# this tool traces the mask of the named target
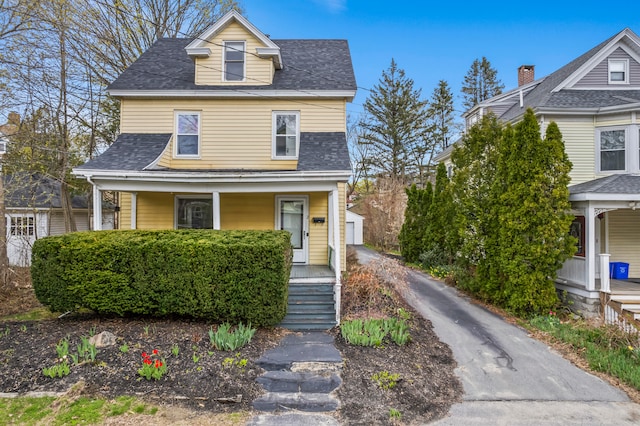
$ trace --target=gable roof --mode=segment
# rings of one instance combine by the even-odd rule
[[[51,177],[38,173],[21,172],[2,176],[5,190],[5,204],[7,209],[24,208],[61,208],[61,204],[60,191],[61,185],[59,181]],[[86,196],[76,195],[71,197],[72,208],[79,209],[87,209],[87,200]]]
[[[195,85],[195,64],[184,48],[191,43],[194,39],[172,38],[164,38],[158,40],[145,52],[108,87],[109,94],[117,96],[146,92],[150,94],[184,96],[250,96],[251,92],[290,91],[297,97],[307,97],[318,96],[308,91],[339,91],[341,95],[353,97],[357,87],[347,40],[302,40],[298,39],[272,40],[280,48],[284,67],[280,70],[276,70],[271,84],[234,86],[224,85]]]
[[[206,57],[210,55],[209,41],[225,28],[232,22],[236,22],[242,26],[265,46],[257,49],[257,54],[262,57],[273,57],[276,69],[282,69],[282,60],[279,46],[271,40],[238,12],[232,9],[216,22],[210,26],[188,44],[185,48],[189,56],[196,57]]]
[[[518,101],[503,114],[499,118],[505,121],[511,121],[517,118],[525,112],[527,108],[542,109],[546,108],[553,109],[591,109],[608,108],[636,103],[635,99],[640,99],[640,90],[609,90],[605,89],[591,90],[572,89],[565,87],[575,73],[584,73],[602,59],[603,55],[614,48],[617,44],[623,40],[631,45],[636,44],[640,50],[640,39],[631,30],[627,28],[599,44],[582,55],[540,80],[534,88],[524,95],[522,108]]]

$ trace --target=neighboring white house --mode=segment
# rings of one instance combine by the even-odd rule
[[[363,245],[363,225],[364,217],[348,210],[346,212],[346,244],[357,245]]]
[[[52,178],[37,174],[21,173],[3,176],[5,195],[5,213],[7,233],[7,253],[10,265],[19,266],[29,266],[31,259],[31,249],[35,240],[47,236],[65,234],[65,229],[62,210],[60,202],[60,183]],[[78,232],[89,230],[92,222],[92,216],[88,208],[86,197],[74,196],[72,200],[73,212]],[[115,212],[113,206],[103,206],[103,229],[113,229],[114,225]]]
[[[556,122],[563,136],[566,152],[573,165],[571,173],[570,199],[575,220],[570,230],[578,237],[577,253],[558,271],[556,287],[570,296],[579,310],[596,312],[599,302],[599,292],[602,278],[608,279],[609,272],[605,262],[610,253],[610,261],[629,263],[629,281],[640,277],[640,139],[640,39],[631,29],[625,29],[542,79],[534,79],[534,66],[524,65],[518,69],[519,86],[473,107],[464,114],[467,128],[479,121],[482,116],[491,112],[504,122],[514,123],[520,121],[527,108],[532,108],[544,133],[550,121]],[[436,160],[449,165],[452,147],[437,156]]]

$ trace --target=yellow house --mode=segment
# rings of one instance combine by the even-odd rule
[[[518,87],[482,102],[464,113],[467,128],[473,126],[484,114],[493,113],[504,122],[519,122],[527,108],[532,108],[537,116],[543,135],[550,121],[556,122],[562,133],[566,152],[573,165],[571,173],[570,199],[575,220],[570,231],[579,239],[576,254],[566,261],[558,273],[556,288],[573,300],[573,308],[586,314],[597,313],[603,304],[619,310],[625,304],[631,306],[629,313],[640,317],[640,261],[640,40],[634,32],[627,28],[609,38],[561,68],[542,78],[535,79],[533,65],[523,65],[518,70]],[[436,160],[451,166],[452,146],[437,156]]]
[[[304,284],[322,283],[331,285],[331,326],[339,320],[340,278],[345,266],[345,185],[351,173],[346,140],[346,104],[355,97],[356,85],[348,44],[345,40],[272,40],[236,11],[231,11],[194,39],[160,39],[108,87],[109,93],[121,101],[120,137],[100,156],[74,169],[74,175],[86,178],[94,187],[94,205],[100,205],[102,191],[118,191],[120,195],[120,229],[175,229],[184,228],[239,229],[281,229],[289,231],[294,249],[294,264],[291,283],[305,294]],[[303,293],[291,307],[287,319],[294,329],[299,322],[307,322],[302,328],[321,327],[319,317],[309,318],[294,312],[307,302]],[[100,209],[96,208],[94,229],[101,229]],[[296,291],[292,286],[289,293],[295,298]]]

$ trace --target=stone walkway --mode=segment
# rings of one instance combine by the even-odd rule
[[[254,409],[266,412],[253,418],[246,425],[251,426],[265,426],[310,425],[333,426],[339,424],[335,418],[325,413],[334,412],[339,406],[339,402],[333,393],[340,385],[342,381],[340,377],[343,361],[333,342],[333,336],[325,332],[303,332],[286,335],[278,346],[264,354],[257,362],[266,372],[256,380],[268,391],[253,402]]]

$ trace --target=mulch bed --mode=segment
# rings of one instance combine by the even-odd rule
[[[176,319],[160,319],[102,318],[86,315],[34,322],[0,322],[0,367],[4,373],[0,376],[0,392],[65,392],[78,382],[84,382],[84,393],[112,398],[121,395],[137,395],[156,403],[176,403],[190,408],[217,411],[249,410],[254,399],[264,392],[256,380],[263,370],[254,364],[264,351],[276,345],[285,331],[280,329],[260,329],[249,344],[235,352],[216,351],[210,343],[208,333],[210,325],[202,322]],[[81,338],[107,330],[117,336],[117,343],[113,346],[100,348],[95,361],[71,366],[71,373],[63,378],[48,378],[41,370],[57,363],[56,346],[61,339],[68,338],[70,353],[75,353]],[[136,372],[142,365],[142,352],[150,353],[156,348],[167,363],[167,373],[159,380],[146,380]],[[245,367],[223,365],[227,357],[234,361],[248,360]],[[232,399],[241,394],[241,402],[218,402],[218,399]],[[174,344],[180,348],[177,357],[172,354]]]

